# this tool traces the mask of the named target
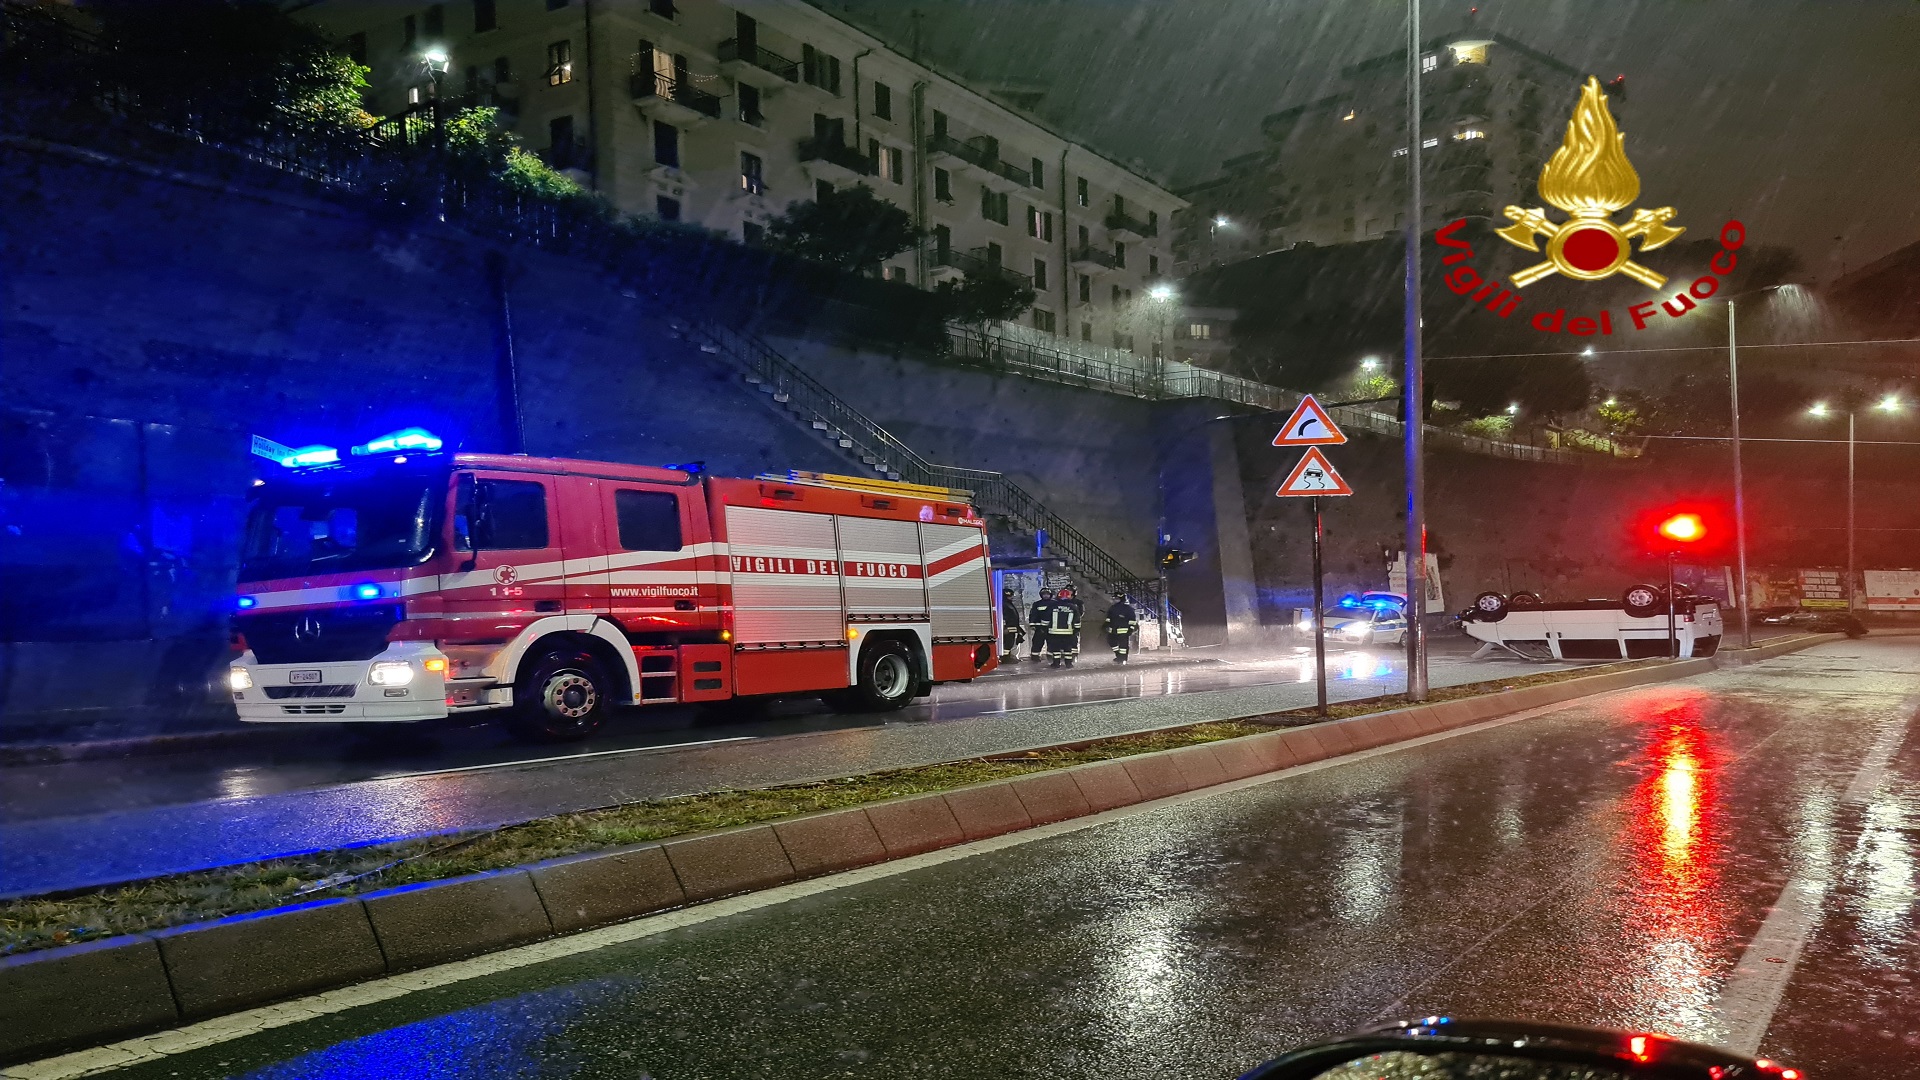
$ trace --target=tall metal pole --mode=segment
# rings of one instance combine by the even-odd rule
[[[1322,552],[1323,544],[1322,521],[1319,496],[1310,497],[1313,525],[1312,561],[1313,583],[1313,622],[1315,637],[1315,665],[1318,714],[1327,716],[1327,683],[1326,679],[1323,577]]]
[[[1855,479],[1855,410],[1849,408],[1848,445],[1847,552],[1846,579],[1844,585],[1847,611],[1851,614],[1854,610],[1854,583],[1856,570],[1855,555],[1855,516],[1856,502]]]
[[[1420,246],[1422,234],[1421,139],[1421,45],[1419,0],[1407,0],[1407,67],[1408,203],[1406,232],[1404,333],[1405,359],[1403,383],[1404,449],[1406,492],[1405,538],[1408,629],[1406,635],[1408,700],[1418,702],[1426,700],[1428,689],[1426,637],[1423,623],[1425,587],[1424,465],[1423,461],[1424,395],[1421,347]],[[1320,610],[1316,606],[1316,629],[1319,625]]]
[[[1729,360],[1736,554],[1738,579],[1737,590],[1732,597],[1739,606],[1742,632],[1742,647],[1749,649],[1753,648],[1748,575],[1741,442],[1735,304],[1728,300]]]

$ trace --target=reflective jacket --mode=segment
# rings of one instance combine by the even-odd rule
[[[1047,624],[1047,632],[1051,635],[1073,635],[1078,633],[1082,625],[1084,607],[1081,601],[1074,599],[1056,599],[1051,603],[1046,614]]]
[[[1111,635],[1129,634],[1138,630],[1138,621],[1135,609],[1124,601],[1114,603],[1106,614],[1106,632]]]

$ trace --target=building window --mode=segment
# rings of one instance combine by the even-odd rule
[[[1003,249],[998,243],[990,242],[986,246],[986,260],[989,267],[997,270],[1003,266]]]
[[[954,202],[954,198],[951,188],[951,177],[949,171],[936,167],[934,175],[934,196],[937,200],[948,203]]]
[[[1048,288],[1048,266],[1045,260],[1036,258],[1033,262],[1033,284],[1035,289],[1042,290]]]
[[[659,218],[664,221],[679,221],[681,217],[681,205],[680,200],[663,195],[656,196],[656,211]]]
[[[1036,329],[1048,333],[1054,333],[1056,328],[1055,313],[1035,307],[1032,311],[1033,324]]]
[[[367,57],[367,35],[363,32],[357,32],[350,35],[347,40],[347,46],[349,57],[354,63],[365,66]]]
[[[1092,280],[1089,275],[1081,274],[1078,278],[1078,298],[1083,303],[1091,303],[1091,288]]]
[[[766,190],[765,186],[762,159],[757,155],[743,151],[740,155],[741,188],[752,195],[764,195]]]
[[[549,137],[548,164],[557,169],[574,167],[579,163],[575,160],[579,156],[575,135],[573,118],[570,114],[552,118],[549,122]]]
[[[1463,141],[1481,139],[1485,139],[1486,135],[1485,130],[1471,129],[1465,129],[1455,134],[1453,138],[1458,141]]]
[[[948,134],[948,116],[940,110],[933,110],[932,118],[933,138],[937,140],[946,138]]]
[[[1034,156],[1031,160],[1030,173],[1030,181],[1032,186],[1042,189],[1045,185],[1044,174],[1044,164],[1040,158]]]
[[[476,33],[489,31],[497,28],[496,0],[474,0],[474,20]]]
[[[1392,154],[1393,157],[1407,156],[1408,152],[1408,148],[1404,147],[1393,149]]]
[[[1196,340],[1206,340],[1211,338],[1211,324],[1203,322],[1190,323],[1187,329],[1187,337]]]
[[[896,184],[904,183],[904,151],[899,147],[878,146],[875,156],[876,173],[880,178]]]
[[[816,180],[815,200],[817,204],[827,201],[833,193],[833,186],[829,181],[823,180]]]
[[[648,0],[648,9],[650,13],[658,17],[671,20],[676,16],[677,11],[672,0]]]
[[[759,246],[764,242],[766,231],[764,225],[749,221],[742,224],[742,234],[743,242],[749,246]]]
[[[1089,186],[1088,181],[1085,177],[1077,178],[1077,204],[1082,207],[1090,206]]]
[[[1079,246],[1083,249],[1090,247],[1090,238],[1088,226],[1082,225],[1078,227],[1078,240]]]
[[[495,86],[512,82],[512,71],[509,58],[501,55],[494,60],[493,65]]]
[[[1431,72],[1438,69],[1439,63],[1439,54],[1423,54],[1420,61],[1420,69],[1422,73]]]
[[[470,97],[479,95],[481,87],[480,67],[476,65],[468,65],[465,69],[464,83],[465,93]]]
[[[1116,266],[1120,268],[1125,268],[1126,264],[1126,245],[1122,242],[1115,242],[1114,249],[1114,254]]]
[[[761,110],[760,88],[741,82],[737,87],[738,118],[742,122],[756,127],[764,124],[764,116]]]
[[[1121,305],[1122,299],[1122,288],[1116,284],[1111,287],[1111,306],[1117,308]]]
[[[1082,321],[1081,326],[1081,339],[1086,342],[1091,342],[1093,339],[1093,325],[1091,321]]]
[[[418,29],[416,16],[410,14],[403,17],[403,51],[410,53],[415,49],[418,39]]]
[[[1160,271],[1159,260],[1157,255],[1149,255],[1148,272],[1149,276],[1158,276]]]
[[[824,53],[810,45],[803,45],[803,78],[805,82],[837,96],[841,93],[840,68],[840,59]]]
[[[1435,137],[1423,140],[1421,144],[1423,149],[1430,149],[1439,146],[1439,139]]]
[[[549,45],[547,52],[548,61],[546,74],[550,86],[557,86],[572,82],[573,76],[573,67],[570,41],[563,40]]]
[[[673,125],[657,120],[653,122],[653,157],[656,164],[676,169],[680,167],[680,158],[679,131]]]
[[[950,256],[951,250],[951,237],[950,228],[945,225],[936,225],[932,231],[935,245],[936,262],[944,264]]]
[[[891,104],[891,89],[887,84],[875,82],[874,87],[874,102],[873,111],[876,118],[892,120]]]
[[[445,9],[444,4],[433,4],[426,9],[424,20],[424,34],[427,39],[437,42],[445,36]]]
[[[884,269],[883,274],[884,280],[904,282],[907,276],[907,272],[905,267],[888,265]]]
[[[1005,226],[1009,221],[1009,199],[1006,193],[995,192],[982,187],[982,217]]]
[[[417,105],[421,103],[422,99],[421,87],[408,87],[408,101],[409,105]]]

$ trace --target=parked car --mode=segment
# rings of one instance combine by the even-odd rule
[[[1388,592],[1368,592],[1346,597],[1320,614],[1327,640],[1363,645],[1404,644],[1408,627],[1405,595]],[[1313,615],[1304,613],[1295,625],[1298,630],[1309,633],[1313,630]]]
[[[1867,627],[1859,617],[1845,610],[1826,610],[1795,608],[1756,609],[1756,625],[1787,628],[1812,633],[1842,633],[1854,639],[1867,635]]]

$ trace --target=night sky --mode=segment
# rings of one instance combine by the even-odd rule
[[[1810,279],[1825,282],[1920,237],[1920,1],[1887,0],[1481,0],[1476,25],[1523,41],[1604,79],[1626,73],[1629,99],[1616,112],[1648,206],[1674,205],[1698,235],[1732,216],[1746,220],[1756,241],[1785,244],[1801,252]],[[1037,113],[1100,148],[1177,185],[1206,179],[1222,159],[1259,148],[1258,121],[1268,113],[1336,90],[1339,67],[1395,48],[1405,33],[1401,0],[1152,0],[821,0],[822,5],[907,47],[917,9],[925,58],[983,83],[1048,89]],[[1466,0],[1427,0],[1422,16],[1430,35],[1462,28],[1472,5]],[[1538,203],[1531,187],[1505,197]]]

